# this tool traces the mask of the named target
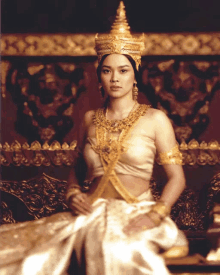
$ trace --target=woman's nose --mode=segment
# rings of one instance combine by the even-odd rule
[[[113,82],[118,82],[118,78],[116,73],[114,72],[113,71],[112,76],[110,81]]]

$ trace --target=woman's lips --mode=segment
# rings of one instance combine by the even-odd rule
[[[110,89],[114,91],[121,89],[121,87],[119,86],[110,86]]]

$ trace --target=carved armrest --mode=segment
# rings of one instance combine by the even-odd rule
[[[66,185],[66,181],[59,180],[51,177],[43,173],[42,175],[31,179],[26,181],[2,181],[2,185],[0,186],[0,190],[9,193],[18,198],[25,204],[28,209],[28,214],[32,216],[35,219],[41,218],[59,212],[66,211],[68,208],[65,202]]]
[[[1,204],[0,202],[1,212],[0,210],[1,215],[0,220],[0,224],[4,224],[20,222],[26,221],[35,219],[33,215],[32,215],[30,210],[24,202],[17,196],[12,193],[6,192],[1,190]]]
[[[198,202],[198,197],[194,191],[188,188],[186,188],[181,195],[175,204],[172,208],[171,215],[171,217],[180,229],[186,231],[203,231],[205,230],[204,223],[204,219],[206,214],[201,208]],[[160,197],[164,186],[159,183],[158,183],[152,178],[150,182],[150,184],[153,196],[155,200],[159,200]]]

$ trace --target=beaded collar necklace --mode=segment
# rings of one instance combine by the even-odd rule
[[[106,118],[107,110],[107,108],[105,112],[103,108],[102,109],[98,109],[96,114],[94,117],[94,124],[102,127],[106,130],[110,132],[120,132],[124,129],[131,126],[134,122],[140,115],[143,111],[143,105],[136,103],[135,103],[132,109],[127,117],[121,120],[109,120]],[[138,106],[136,109],[135,107],[138,105]]]

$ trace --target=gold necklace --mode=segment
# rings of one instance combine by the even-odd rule
[[[140,115],[141,114],[142,116],[143,108],[144,104],[140,104],[133,112],[133,110],[136,105],[136,103],[135,103],[132,109],[127,117],[121,120],[109,120],[107,119],[103,108],[96,111],[94,116],[93,119],[94,124],[105,129],[106,131],[111,132],[120,132],[127,127],[130,127],[136,120]]]
[[[140,104],[135,110],[130,112],[127,118],[120,120],[115,120],[113,121],[106,119],[103,108],[96,110],[93,119],[94,123],[96,127],[96,131],[97,145],[93,147],[94,151],[98,153],[108,163],[116,156],[121,153],[125,152],[127,147],[125,143],[125,139],[128,139],[128,133],[130,130],[139,119],[139,118],[145,114],[149,107],[149,106],[144,104]],[[108,135],[114,132],[120,132],[119,136],[117,140],[109,138]]]
[[[116,124],[123,120],[123,119],[117,119],[111,120],[107,119],[108,109],[108,107],[106,108],[105,117],[107,121],[111,121],[111,124],[115,125]],[[125,118],[126,119],[135,108],[135,106],[139,103],[136,101],[133,106],[129,112],[128,116]]]

